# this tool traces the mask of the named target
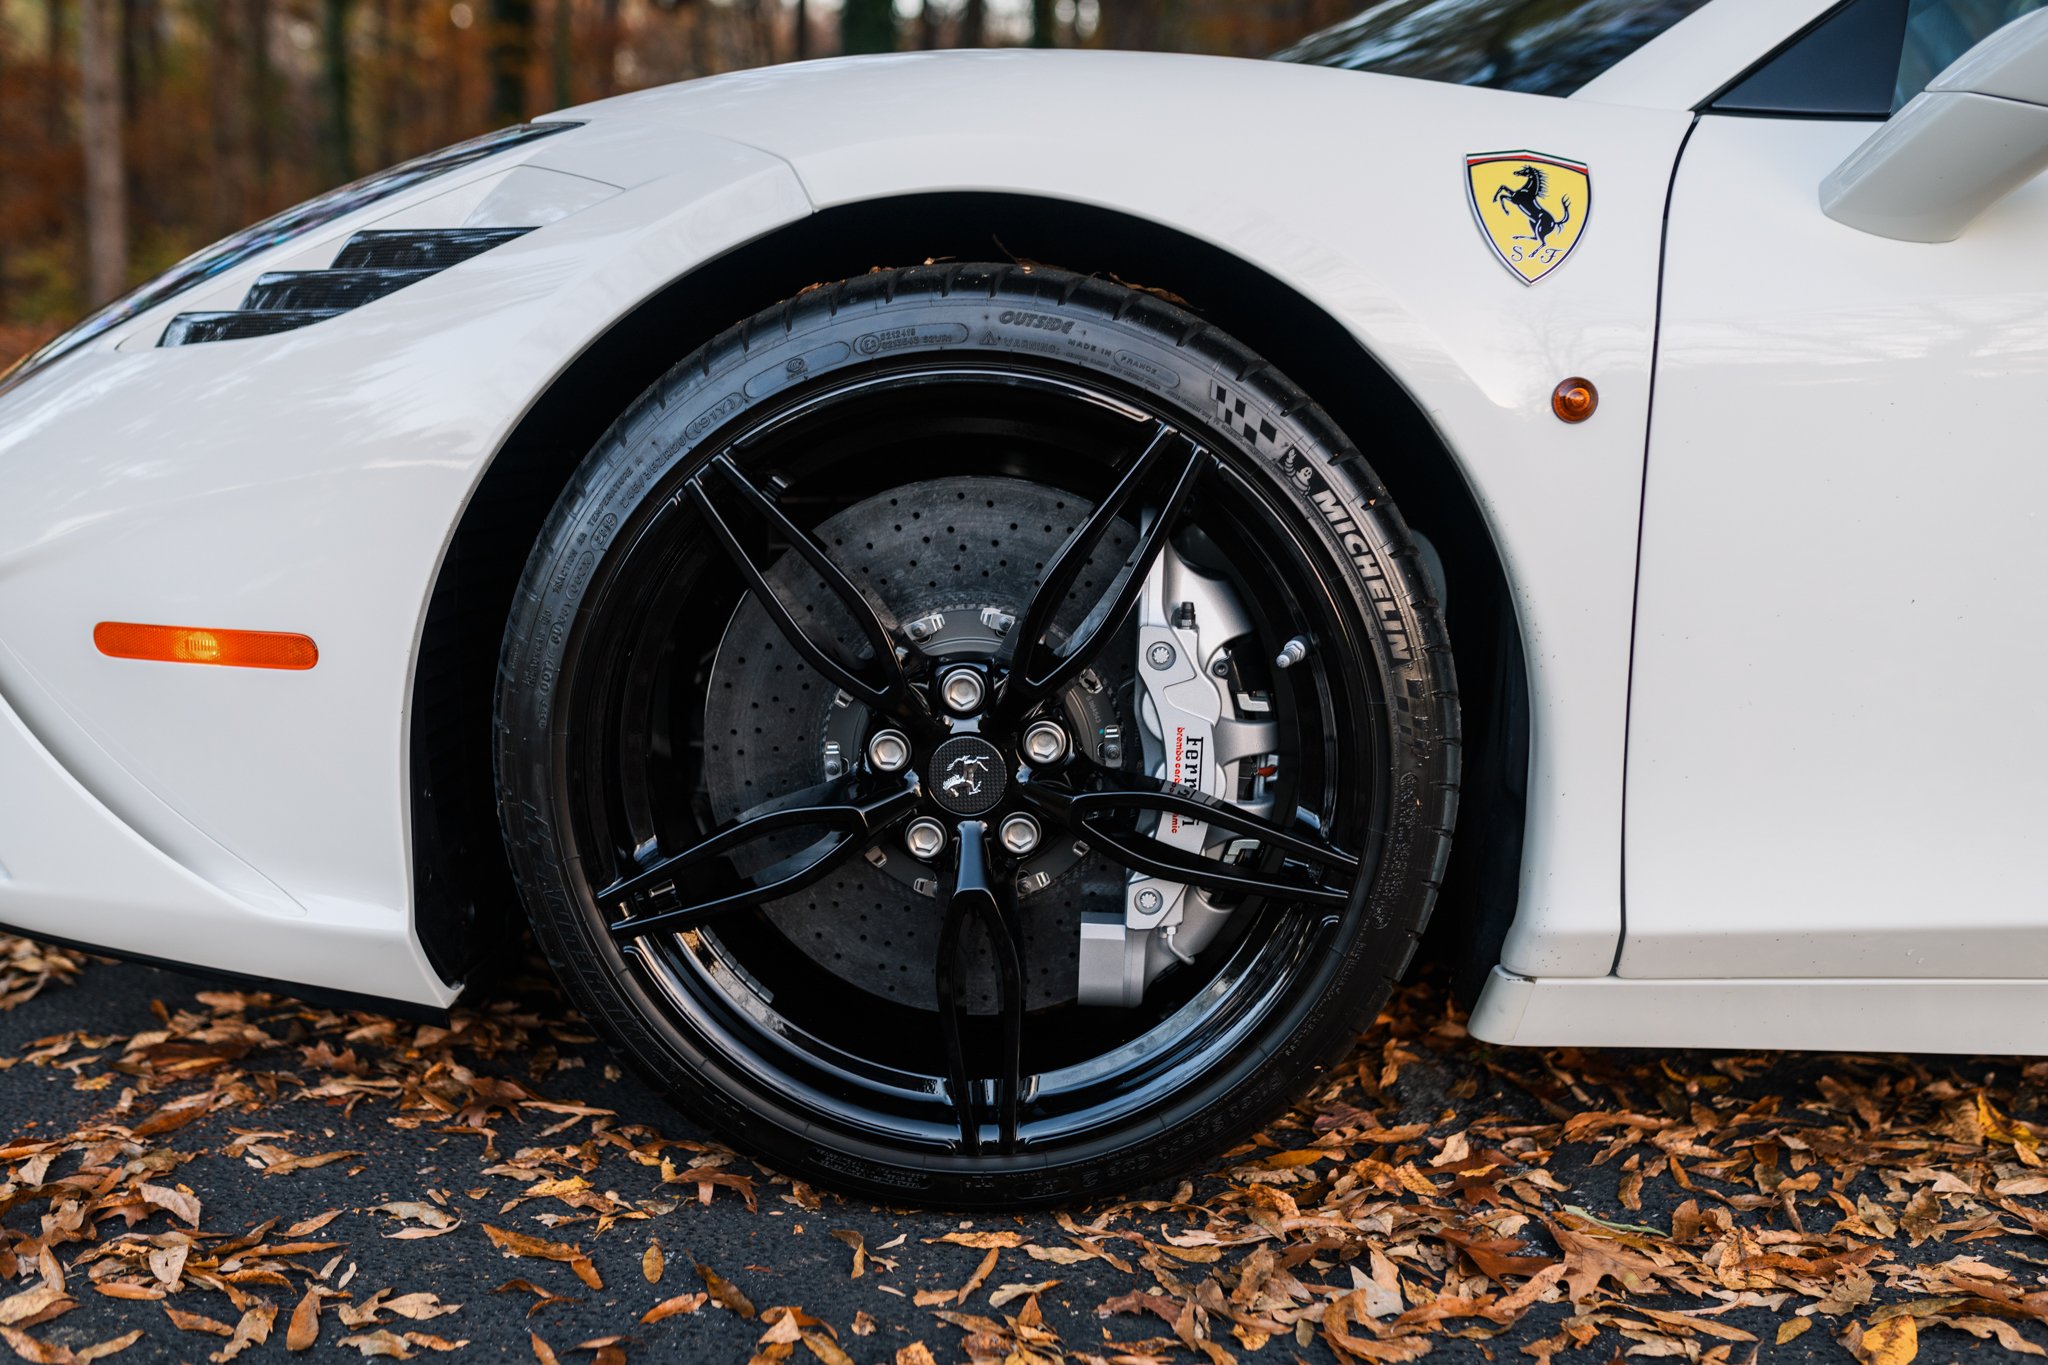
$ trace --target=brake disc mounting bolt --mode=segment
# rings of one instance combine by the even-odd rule
[[[945,705],[956,714],[971,714],[979,709],[986,695],[986,684],[979,671],[968,667],[959,667],[948,671],[940,680],[940,693]]]
[[[1173,665],[1177,657],[1177,652],[1171,644],[1160,640],[1151,645],[1147,652],[1147,662],[1155,669],[1167,669]]]
[[[1307,658],[1312,644],[1307,637],[1298,635],[1286,642],[1274,660],[1275,666],[1280,669],[1288,669],[1300,663]]]
[[[877,771],[887,773],[901,772],[910,765],[913,748],[906,734],[893,729],[886,729],[875,734],[868,743],[867,753],[870,764]]]
[[[1069,741],[1065,730],[1055,722],[1048,720],[1039,720],[1027,727],[1022,738],[1022,750],[1027,760],[1036,765],[1044,766],[1056,763],[1066,756]]]
[[[904,837],[906,847],[913,856],[928,861],[938,856],[946,846],[948,835],[944,825],[931,817],[919,817],[906,828]]]
[[[1006,817],[999,826],[999,837],[1003,846],[1011,853],[1020,856],[1027,855],[1035,850],[1041,840],[1041,827],[1031,815],[1019,812]]]

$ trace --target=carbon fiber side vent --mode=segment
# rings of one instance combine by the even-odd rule
[[[170,321],[158,344],[167,347],[264,336],[308,326],[362,306],[530,232],[530,228],[444,229],[363,231],[353,235],[327,270],[271,272],[257,278],[237,310],[180,313]]]

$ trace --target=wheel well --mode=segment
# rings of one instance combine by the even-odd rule
[[[885,267],[938,259],[1038,262],[1163,293],[1246,344],[1314,396],[1360,449],[1440,556],[1466,724],[1461,819],[1432,942],[1466,985],[1490,970],[1513,913],[1521,853],[1527,747],[1525,658],[1501,561],[1471,493],[1445,445],[1412,399],[1334,318],[1287,286],[1221,249],[1160,225],[1090,206],[1011,195],[943,193],[832,208],[734,251],[663,288],[621,319],[572,363],[527,413],[490,466],[456,530],[429,603],[415,676],[411,764],[416,923],[431,963],[450,981],[467,977],[491,947],[517,938],[496,930],[517,904],[499,835],[492,767],[491,708],[500,635],[531,546],[568,477],[619,414],[674,364],[737,320],[813,286]]]

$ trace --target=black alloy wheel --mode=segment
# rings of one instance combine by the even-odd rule
[[[954,265],[878,274],[808,294],[731,331],[676,367],[616,425],[575,476],[535,548],[508,629],[499,685],[499,778],[508,846],[538,937],[580,1005],[655,1084],[769,1164],[853,1191],[969,1207],[1077,1199],[1176,1174],[1265,1122],[1347,1046],[1409,961],[1442,872],[1456,800],[1457,716],[1445,633],[1405,528],[1359,456],[1310,402],[1241,348],[1155,298],[1055,271]],[[1115,1005],[1081,982],[1084,935],[1130,943],[1143,981]],[[1221,698],[1209,756],[1162,718],[1171,697]],[[1177,932],[1136,928],[1155,886],[1176,897]]]

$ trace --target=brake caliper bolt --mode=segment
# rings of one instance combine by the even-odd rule
[[[1295,636],[1284,645],[1274,661],[1276,667],[1284,670],[1292,667],[1307,659],[1312,644],[1306,636]]]
[[[1172,645],[1163,641],[1159,641],[1150,646],[1147,653],[1147,661],[1155,669],[1166,669],[1173,665],[1177,657],[1177,652]]]
[[[1039,766],[1047,766],[1058,762],[1065,757],[1068,749],[1068,737],[1061,726],[1051,720],[1041,720],[1029,725],[1022,738],[1022,750],[1028,761]]]
[[[878,732],[870,739],[867,748],[868,761],[876,771],[887,773],[899,773],[909,766],[912,755],[911,741],[900,731],[889,729]]]
[[[1032,816],[1024,813],[1015,813],[1004,819],[999,828],[999,836],[1004,847],[1013,854],[1021,856],[1031,853],[1038,846],[1041,836],[1040,826]]]
[[[986,695],[986,685],[979,671],[968,667],[959,667],[949,671],[940,680],[941,697],[948,708],[957,714],[971,714],[979,709]]]
[[[948,836],[945,826],[931,817],[919,817],[906,828],[904,838],[908,851],[921,860],[931,861],[945,848]]]
[[[1163,904],[1162,894],[1156,889],[1148,887],[1138,891],[1135,897],[1136,906],[1142,913],[1156,913]]]

